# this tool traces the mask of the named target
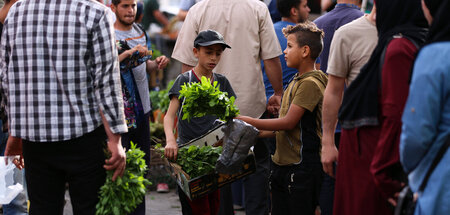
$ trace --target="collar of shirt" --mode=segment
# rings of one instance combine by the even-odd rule
[[[354,8],[360,10],[360,7],[356,6],[358,5],[347,3],[339,3],[335,6],[336,8],[341,7],[345,7]]]

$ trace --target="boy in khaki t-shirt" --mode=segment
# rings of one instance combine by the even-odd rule
[[[287,48],[284,50],[287,66],[298,69],[297,73],[284,92],[279,118],[275,119],[257,119],[245,116],[236,117],[261,129],[260,137],[268,137],[276,135],[276,151],[272,158],[273,164],[272,174],[270,179],[272,195],[272,215],[307,214],[313,214],[317,205],[323,173],[320,161],[321,123],[321,106],[324,92],[327,82],[327,76],[319,70],[315,70],[315,61],[322,51],[323,45],[323,32],[313,23],[302,23],[295,26],[289,26],[282,30],[287,38]]]

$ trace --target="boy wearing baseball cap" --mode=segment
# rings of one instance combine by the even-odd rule
[[[217,117],[210,115],[205,116],[188,120],[182,120],[183,114],[181,110],[183,102],[179,99],[181,87],[184,83],[199,82],[203,76],[211,80],[211,82],[217,81],[221,92],[227,92],[229,97],[236,96],[229,82],[225,76],[219,74],[213,73],[213,70],[219,62],[223,51],[227,48],[231,48],[224,40],[223,36],[218,32],[211,30],[206,30],[199,33],[194,42],[193,54],[198,59],[198,63],[193,69],[178,76],[169,92],[170,104],[164,120],[164,127],[166,139],[165,156],[170,160],[177,160],[178,144],[183,144],[206,133],[214,127]],[[217,214],[219,207],[219,191],[217,191],[199,198],[192,201],[188,201],[193,214]],[[185,196],[180,195],[180,199],[183,207],[183,214],[190,213],[188,208],[182,202],[186,200]],[[178,139],[175,139],[174,131],[174,121],[178,113],[177,125],[178,133]]]

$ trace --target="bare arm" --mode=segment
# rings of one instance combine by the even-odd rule
[[[169,160],[176,160],[177,157],[178,147],[173,130],[174,132],[174,124],[176,117],[177,112],[180,106],[180,102],[179,99],[174,96],[170,101],[168,110],[164,118],[164,130],[166,138],[165,155]]]
[[[155,71],[159,69],[163,69],[168,65],[169,61],[169,59],[165,56],[163,55],[158,57],[154,60],[149,60],[145,63],[147,63],[146,70],[147,68],[147,73],[150,73]]]
[[[177,19],[180,21],[184,21],[187,15],[188,11],[182,10],[180,9],[178,14],[177,15]]]
[[[193,66],[188,65],[184,63],[183,63],[182,66],[182,72],[180,73],[183,73],[191,70],[195,67]]]
[[[281,105],[281,100],[283,91],[282,78],[282,73],[280,59],[277,57],[269,59],[265,60],[264,61],[264,65],[266,70],[266,74],[274,90],[274,94],[270,97],[268,103],[268,108],[267,106],[268,111],[275,115],[277,115],[279,109]]]
[[[268,119],[258,119],[245,116],[239,116],[236,118],[244,121],[252,125],[261,130],[273,131],[284,130],[292,130],[299,122],[305,111],[305,109],[301,107],[294,104],[292,104],[289,109],[287,114],[283,117],[282,118]]]
[[[141,56],[144,55],[146,55],[148,52],[148,50],[146,46],[141,46],[143,45],[139,44],[137,45],[131,49],[127,50],[120,54],[118,58],[119,58],[119,62],[121,62],[127,58],[129,58],[134,52],[138,51]]]
[[[345,85],[345,78],[337,77],[339,76],[329,75],[328,79],[328,83],[325,90],[324,95],[323,105],[322,112],[323,127],[322,148],[321,159],[323,167],[324,172],[334,177],[333,172],[333,162],[338,161],[338,152],[336,146],[335,147],[334,135],[337,123],[338,111],[341,105],[342,101],[343,93]]]
[[[154,10],[153,13],[153,15],[158,22],[163,25],[163,27],[167,26],[169,22],[166,16],[159,10]]]
[[[260,132],[258,136],[260,138],[270,138],[275,137],[275,133],[272,131],[270,131],[260,130]]]

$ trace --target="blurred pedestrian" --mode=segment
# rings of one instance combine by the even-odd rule
[[[450,80],[450,13],[450,0],[422,0],[423,10],[430,26],[430,31],[427,38],[426,44],[420,51],[415,62],[409,95],[402,119],[403,124],[400,147],[400,160],[409,177],[409,185],[411,189],[419,194],[415,214],[450,214],[450,185],[447,181],[450,177],[450,153],[448,149],[450,139],[450,88],[449,84]],[[441,151],[443,156],[428,179],[425,189],[419,192],[419,187],[423,182],[426,174],[431,167],[433,161]]]
[[[343,129],[339,149],[339,161],[337,166],[334,210],[334,214],[393,214],[393,208],[396,204],[396,197],[406,182],[406,177],[401,168],[399,157],[399,145],[401,130],[401,117],[408,93],[411,70],[418,48],[424,41],[428,26],[420,7],[420,0],[376,0],[376,24],[378,32],[378,42],[367,64],[362,68],[360,73],[345,92],[339,115],[339,119]]]

